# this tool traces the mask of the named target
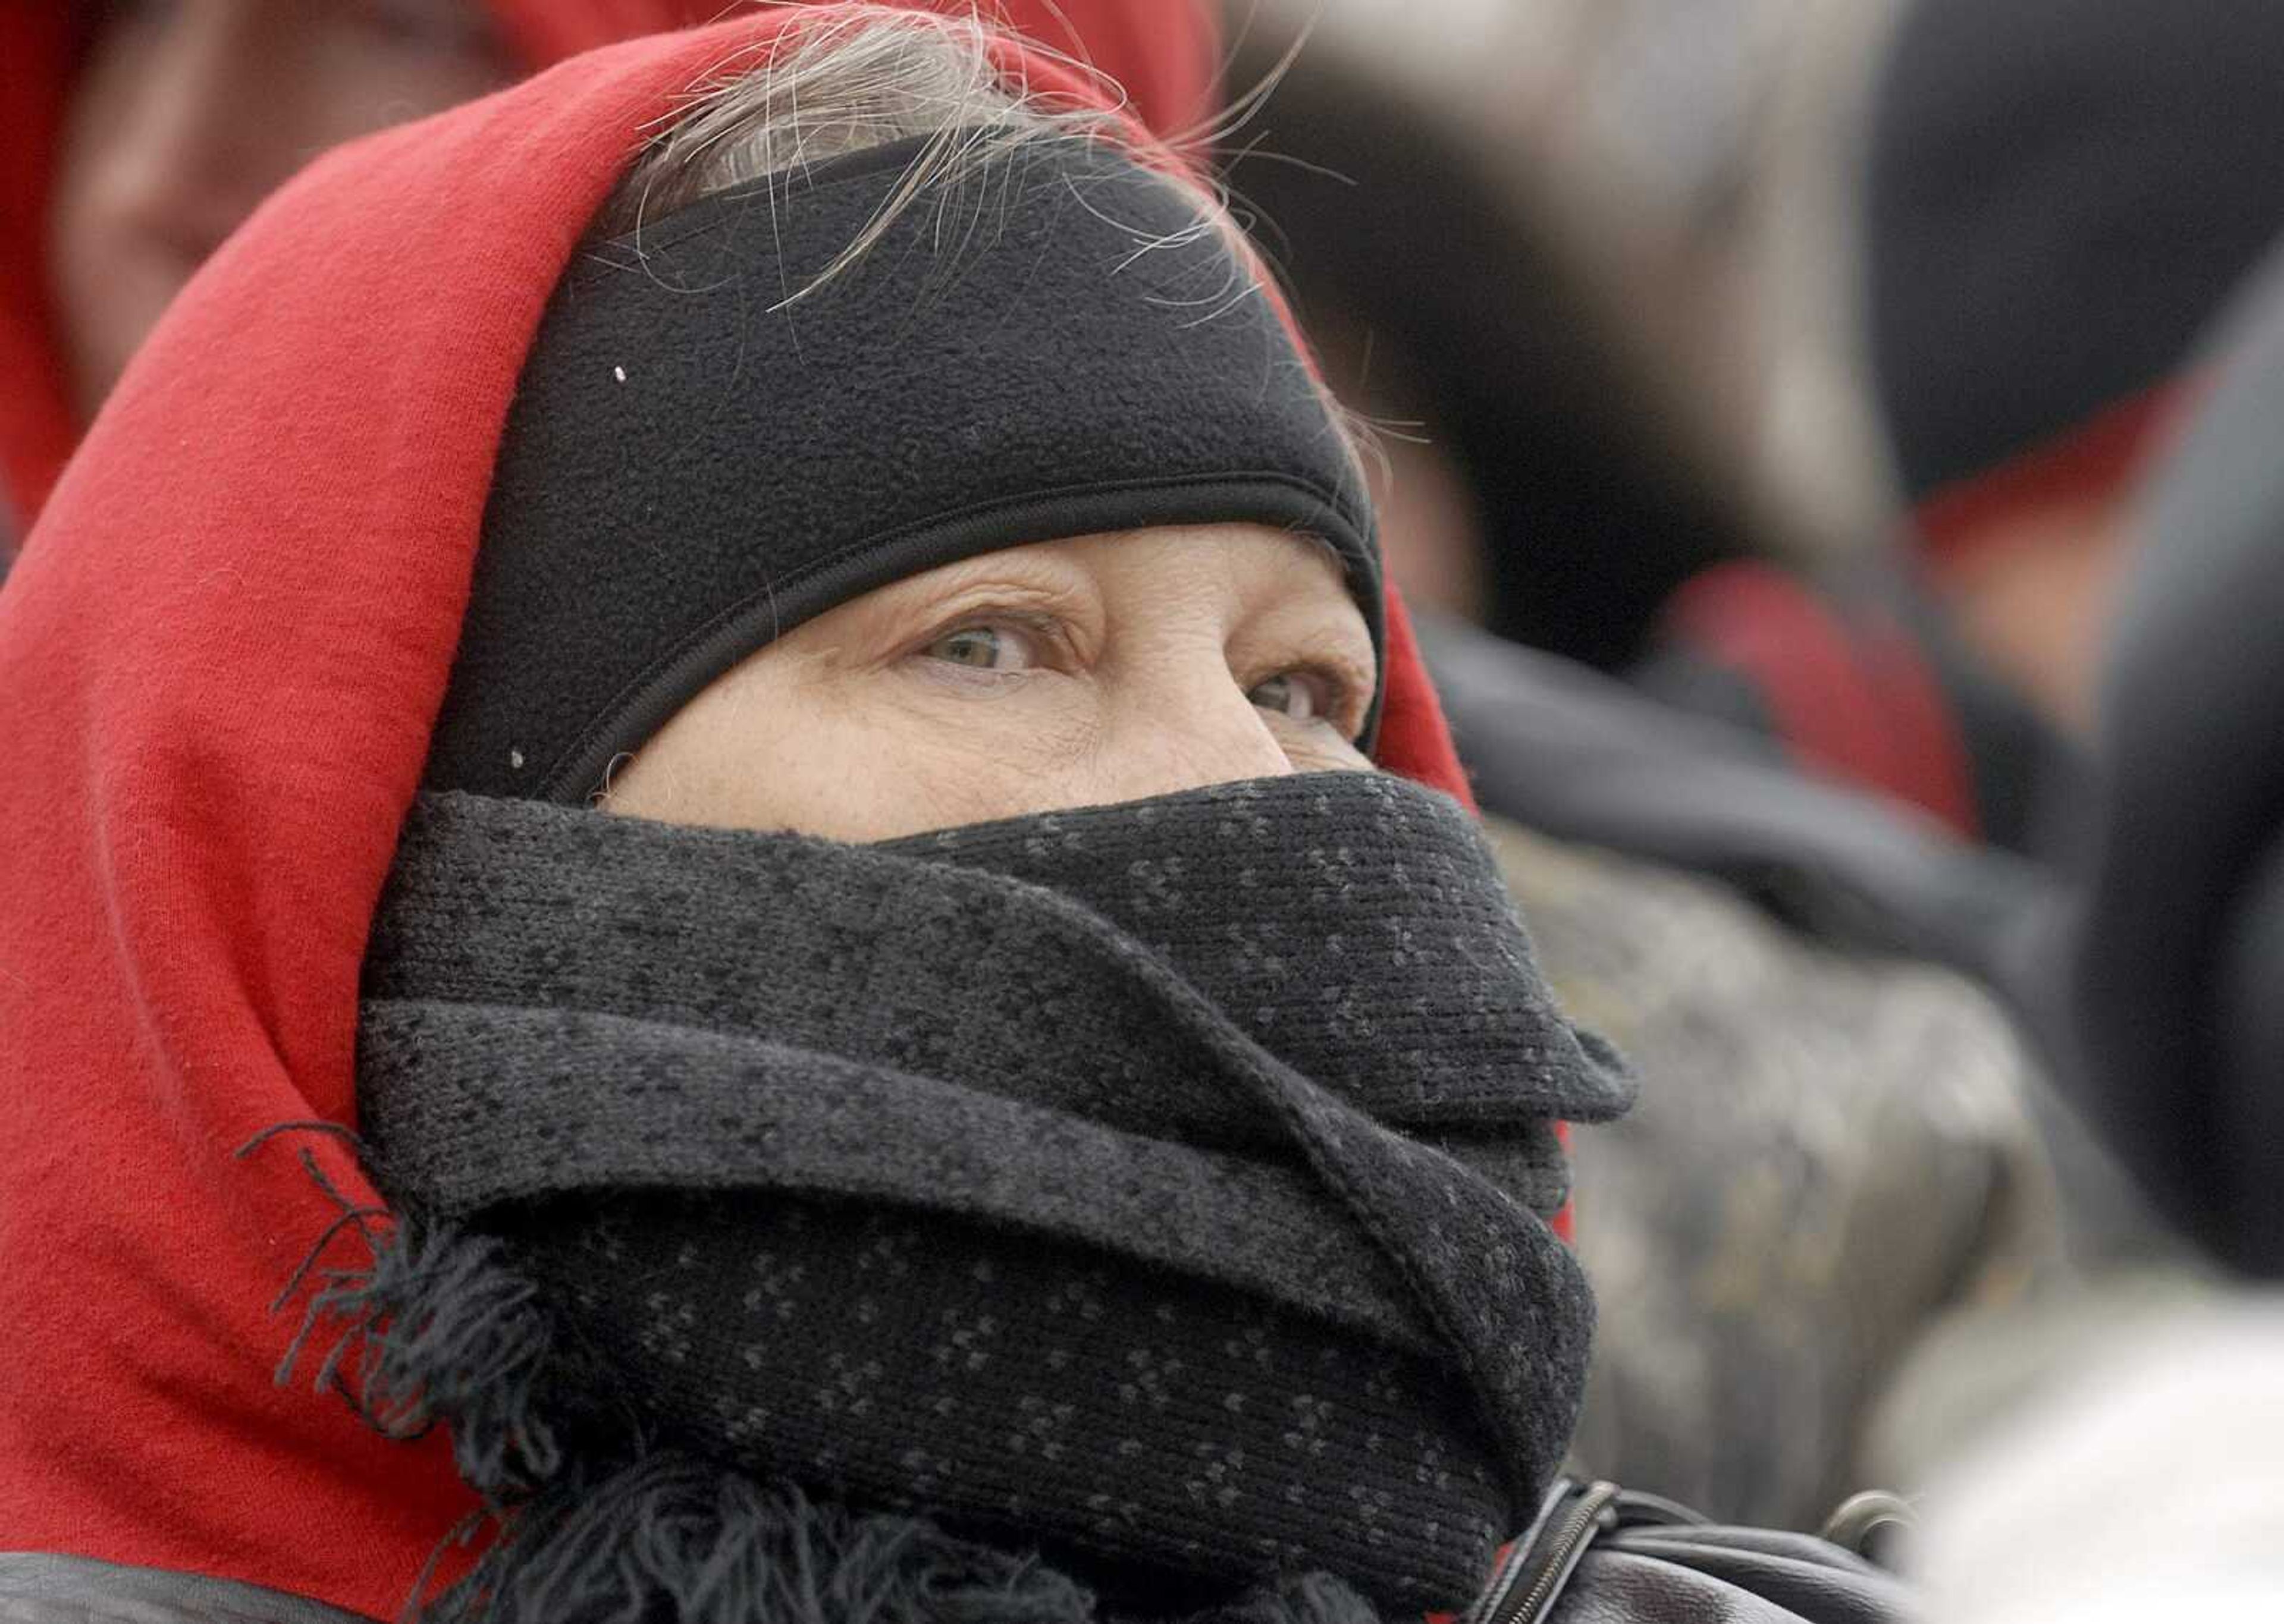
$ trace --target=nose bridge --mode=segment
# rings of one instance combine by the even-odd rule
[[[1122,697],[1118,721],[1106,760],[1114,782],[1107,800],[1135,800],[1217,784],[1291,774],[1295,769],[1259,710],[1247,698],[1217,655],[1214,658],[1193,657],[1158,664]]]

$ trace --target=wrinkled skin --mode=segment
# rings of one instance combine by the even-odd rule
[[[609,809],[688,824],[780,830],[862,841],[1063,808],[1135,800],[1219,782],[1369,766],[1353,743],[1373,699],[1374,660],[1367,629],[1329,549],[1257,526],[1220,525],[1093,536],[1007,549],[911,576],[837,607],[757,652],[700,694],[611,777]]]

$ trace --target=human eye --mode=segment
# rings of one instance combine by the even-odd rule
[[[922,658],[978,672],[1011,673],[1034,668],[1041,663],[1037,635],[1034,629],[1011,622],[988,622],[965,625],[936,636],[918,651]]]
[[[1324,673],[1297,668],[1274,675],[1248,689],[1246,697],[1254,706],[1291,721],[1304,722],[1331,722],[1336,714],[1341,699],[1338,682]]]

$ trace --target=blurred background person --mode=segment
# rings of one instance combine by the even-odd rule
[[[2185,371],[2201,383],[2187,431],[2124,519],[2125,550],[2092,715],[2107,778],[2084,917],[2069,933],[2068,994],[2058,1013],[2080,1057],[2070,1079],[2135,1175],[2240,1285],[2225,1298],[2088,1339],[2070,1379],[2034,1411],[1996,1433],[1943,1478],[1917,1563],[1934,1586],[1929,1615],[1971,1624],[2276,1617],[2284,1595],[2284,1308],[2273,1288],[2284,1271],[2284,1035],[2274,992],[2284,970],[2284,763],[2273,745],[2284,724],[2284,474],[2275,445],[2284,414],[2284,244]]]
[[[713,18],[721,0],[15,0],[0,16],[0,566],[38,509],[82,430],[176,292],[262,199],[310,160],[346,140],[461,103],[581,50]],[[1185,133],[1209,116],[1219,51],[1201,0],[990,0],[977,9],[1098,67],[1127,89],[1138,112],[1162,133]]]
[[[2124,524],[2136,552],[2115,613],[2098,709],[2107,787],[2082,921],[2076,923],[2066,1026],[2080,1040],[2073,1074],[2112,1144],[2186,1232],[2236,1271],[2272,1280],[2284,1275],[2284,1020],[2275,993],[2284,965],[2284,472],[2276,441],[2284,417],[2284,242],[2194,370],[2204,387],[2191,428]]]
[[[1335,390],[1383,431],[1385,531],[1391,566],[1413,599],[1443,612],[1422,636],[1514,891],[1568,1006],[1601,1025],[1642,1069],[1643,1102],[1631,1123],[1579,1134],[1580,1246],[1604,1306],[1579,1458],[1590,1471],[1654,1486],[1722,1516],[1812,1527],[1864,1479],[1866,1431],[1894,1375],[1936,1322],[2039,1293],[2072,1275],[2022,1050],[2005,1017],[1951,964],[1976,969],[2039,891],[2037,876],[2000,856],[1965,851],[1861,794],[1803,781],[1765,739],[1657,707],[1611,676],[1644,653],[1671,594],[1709,566],[1793,549],[1808,520],[1756,465],[1753,248],[1744,227],[1756,162],[1752,114],[1707,110],[1697,177],[1631,190],[1586,113],[1624,45],[1561,6],[1460,8],[1447,34],[1373,1],[1278,5],[1234,0],[1226,24],[1244,85],[1291,59],[1229,165],[1234,191],[1288,273]],[[1741,52],[1721,71],[1682,53],[1714,104],[1752,103],[1769,65]],[[1583,166],[1642,205],[1631,223],[1604,229],[1614,206],[1565,166]],[[1724,6],[1712,33],[1748,16]]]
[[[2132,1],[2092,8],[2061,0],[1912,0],[1881,51],[1860,139],[1862,178],[1856,215],[1863,349],[1905,514],[1894,546],[1812,583],[1761,563],[1712,569],[1675,597],[1665,628],[1677,646],[1652,662],[1645,680],[1660,694],[1771,731],[1803,766],[1894,795],[1965,835],[2050,859],[2068,848],[2083,820],[2093,660],[2127,547],[2126,500],[2193,382],[2185,364],[2193,340],[2284,221],[2283,14],[2254,0]]]

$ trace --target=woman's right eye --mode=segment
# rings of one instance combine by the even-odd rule
[[[1028,637],[1014,627],[970,626],[942,635],[920,651],[925,657],[977,670],[1012,671],[1028,668],[1036,662]]]

